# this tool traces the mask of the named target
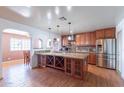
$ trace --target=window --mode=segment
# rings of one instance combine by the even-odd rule
[[[48,39],[47,44],[47,48],[51,48],[52,46],[52,40],[50,39]]]
[[[19,51],[24,50],[30,50],[30,40],[28,39],[23,39],[11,38],[10,43],[10,50],[13,51],[18,51],[21,50]]]
[[[41,39],[39,39],[38,42],[38,47],[41,48],[42,48],[42,44],[43,46],[42,42],[43,43]]]
[[[30,40],[26,39],[23,39],[22,42],[22,50],[30,50],[30,45],[31,47],[30,43]]]
[[[11,38],[10,43],[10,50],[12,51],[16,50],[14,51],[18,50],[21,50],[21,40],[15,38]]]

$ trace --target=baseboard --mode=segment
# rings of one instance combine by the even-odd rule
[[[15,60],[5,61],[1,63],[9,63],[13,61],[16,62],[21,60],[25,60],[23,59],[17,59],[19,60]]]

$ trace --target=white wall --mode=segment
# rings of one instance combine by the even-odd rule
[[[34,67],[37,65],[37,61],[35,55],[34,56],[33,52],[34,54],[33,47],[36,47],[34,45],[35,39],[39,38],[43,40],[43,48],[46,48],[47,44],[47,40],[49,37],[48,38],[49,34],[47,31],[42,31],[39,29],[35,28],[25,25],[10,21],[3,19],[0,18],[0,78],[2,75],[1,71],[2,73],[1,61],[2,63],[2,48],[3,50],[1,43],[2,45],[2,39],[1,41],[2,37],[1,39],[2,35],[2,31],[7,28],[17,29],[20,30],[24,31],[29,32],[29,33],[31,36],[32,41],[31,52],[32,59],[30,60],[32,61],[31,64],[32,62],[31,66]],[[59,34],[51,33],[50,32],[51,38],[60,38],[60,35]]]
[[[119,55],[118,59],[117,63],[118,61],[117,65],[118,63],[117,68],[121,75],[124,80],[124,19],[122,20],[121,21],[116,27],[116,31],[117,41],[118,46],[117,44],[118,47],[117,48]]]
[[[2,35],[0,31],[0,80],[2,77],[2,66],[1,61],[2,63],[2,56],[1,58],[2,54],[2,49],[1,42],[2,44],[2,40],[1,36],[2,38],[1,34]]]

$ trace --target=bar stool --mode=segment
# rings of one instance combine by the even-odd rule
[[[24,59],[24,64],[25,64],[29,65],[30,61],[30,51],[23,51]]]

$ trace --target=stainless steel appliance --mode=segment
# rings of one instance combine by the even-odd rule
[[[114,39],[98,39],[96,42],[96,46],[97,60],[96,65],[102,67],[113,69],[117,68],[116,67],[116,40]]]

